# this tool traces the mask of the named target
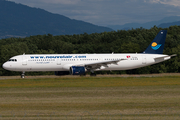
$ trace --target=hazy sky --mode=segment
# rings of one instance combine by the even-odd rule
[[[8,1],[12,1],[33,7],[44,9],[48,11],[53,13],[57,13],[68,17],[72,19],[81,20],[92,23],[97,25],[101,25],[105,26],[110,25],[121,25],[127,23],[135,22],[142,23],[157,20],[159,20],[165,17],[172,16],[180,16],[180,0],[10,0]]]

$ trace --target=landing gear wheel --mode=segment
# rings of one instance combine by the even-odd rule
[[[81,74],[80,76],[86,76],[86,72],[85,74]]]
[[[95,73],[91,73],[90,76],[96,76],[96,74]]]
[[[22,78],[24,79],[25,77],[25,72],[22,72],[21,77]]]

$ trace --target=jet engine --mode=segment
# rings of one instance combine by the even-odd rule
[[[73,75],[84,75],[86,71],[85,67],[81,66],[74,66],[70,67],[70,74]]]

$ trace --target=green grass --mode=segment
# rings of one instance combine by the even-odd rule
[[[180,77],[176,76],[178,77],[154,77],[150,78],[146,77],[133,78],[129,77],[125,78],[115,77],[102,77],[98,78],[94,77],[89,77],[63,78],[59,78],[37,79],[22,79],[4,80],[0,80],[0,88],[9,88],[13,87],[18,88],[18,87],[22,88],[26,88],[33,87],[33,88],[38,87],[109,87],[132,86],[155,86],[174,85],[180,85]]]
[[[165,119],[180,119],[180,76],[172,76],[170,77],[128,77],[126,78],[120,77],[68,77],[66,78],[26,79],[0,80],[0,120],[3,119],[48,119],[46,120],[53,119],[87,119],[91,120],[106,119],[124,119],[129,120],[140,119],[144,120]]]

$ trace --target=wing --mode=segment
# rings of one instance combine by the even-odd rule
[[[91,70],[94,69],[92,70],[97,69],[102,69],[100,70],[107,68],[109,64],[113,64],[118,65],[118,62],[125,60],[128,60],[126,59],[120,59],[116,60],[106,61],[97,62],[87,63],[74,65],[77,66],[86,66],[84,67],[88,70]]]

